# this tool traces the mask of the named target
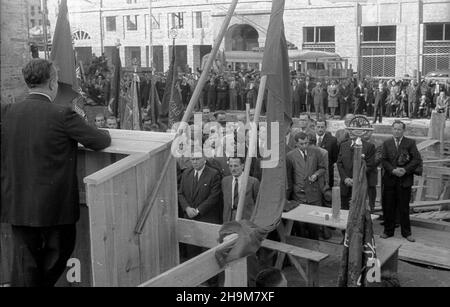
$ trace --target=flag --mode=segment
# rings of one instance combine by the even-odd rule
[[[286,169],[285,140],[286,130],[291,120],[291,103],[289,62],[286,38],[285,39],[283,17],[285,2],[284,0],[273,0],[270,20],[264,52],[261,76],[267,76],[266,88],[268,92],[268,99],[266,116],[268,141],[272,149],[278,147],[279,152],[278,160],[273,163],[272,167],[267,168],[263,168],[263,172],[260,190],[253,215],[251,221],[267,233],[275,229],[280,221],[286,199]],[[279,123],[279,132],[276,139],[271,138],[271,123]]]
[[[366,165],[363,159],[356,185],[354,186],[360,186],[351,202],[346,233],[344,240],[344,245],[338,282],[338,286],[343,287],[364,287],[372,285],[375,282],[379,282],[380,274],[380,263],[377,257],[370,211],[367,201],[367,186]]]
[[[117,45],[116,48],[113,49],[111,62],[112,68],[112,77],[110,91],[111,91],[109,96],[110,100],[108,103],[108,111],[112,114],[117,118],[120,116],[119,111],[120,94],[121,82],[121,63],[119,49]]]
[[[280,221],[286,199],[286,177],[285,140],[286,130],[291,119],[290,75],[287,45],[284,33],[283,17],[285,0],[273,0],[271,14],[262,66],[262,75],[267,77],[266,88],[268,92],[268,101],[266,117],[268,130],[267,134],[272,148],[278,147],[279,153],[271,168],[263,168],[262,179],[253,215],[249,221],[239,221],[223,224],[220,233],[222,237],[231,233],[238,233],[238,239],[230,249],[217,251],[215,255],[218,262],[221,266],[251,254],[258,250],[265,235],[276,228]],[[271,123],[279,122],[279,132],[276,139],[271,139]]]
[[[152,123],[158,123],[159,118],[159,114],[161,106],[161,103],[159,99],[159,96],[156,90],[156,81],[153,79],[151,83],[150,95],[149,108],[150,116]]]
[[[57,66],[58,72],[59,82],[70,85],[75,92],[78,92],[79,88],[76,76],[75,61],[75,56],[72,41],[72,34],[70,29],[70,25],[68,17],[67,0],[62,0],[60,4],[52,45],[52,49],[50,57],[51,61]]]
[[[139,99],[138,87],[139,79],[138,74],[134,73],[133,79],[130,90],[127,95],[127,99],[124,100],[125,104],[122,118],[122,122],[121,129],[130,130],[142,130],[140,109],[138,101]]]
[[[177,77],[175,62],[175,48],[173,48],[173,52],[168,75],[166,86],[162,103],[161,101],[160,117],[168,120],[167,121],[168,127],[171,128],[174,123],[181,121],[183,113],[183,107],[181,101],[181,94],[177,88],[176,89],[175,84]]]

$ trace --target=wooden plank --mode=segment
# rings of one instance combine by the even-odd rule
[[[446,200],[427,201],[417,201],[413,203],[410,204],[410,208],[424,207],[441,205],[448,204],[450,204],[450,199],[446,199]]]
[[[161,273],[159,259],[160,259],[159,240],[158,214],[157,210],[151,210],[149,218],[141,236],[137,236],[139,243],[141,274],[141,283],[147,281]],[[157,178],[156,176],[152,175],[157,168],[158,161],[152,156],[151,158],[143,162],[136,166],[136,170],[137,182],[140,184],[137,186],[138,204],[138,210],[141,211],[148,193],[155,185]]]
[[[116,261],[114,271],[116,275],[114,277],[117,281],[118,287],[128,287],[140,285],[140,263],[138,242],[135,241],[133,232],[134,224],[137,219],[138,213],[137,185],[136,168],[133,167],[112,179],[112,202],[107,204],[112,208],[113,216],[112,224],[114,235],[114,250]]]
[[[178,241],[182,243],[209,248],[214,247],[218,245],[219,232],[221,225],[214,224],[191,220],[188,219],[178,218]]]
[[[267,248],[272,250],[276,250],[284,253],[290,255],[315,262],[319,262],[327,258],[329,256],[323,253],[308,249],[280,242],[269,240],[264,240],[261,247]]]
[[[198,256],[191,259],[175,267],[140,285],[140,287],[195,287],[207,280],[218,274],[228,267],[232,266],[235,263],[230,263],[224,267],[220,267],[215,256],[216,251],[227,248],[236,242],[237,236],[232,239],[206,251]]]
[[[427,169],[428,173],[428,174],[433,175],[450,175],[450,168],[448,167],[429,166],[424,166],[424,169]]]
[[[319,285],[319,263],[312,261],[308,261],[307,264],[306,275],[307,273],[307,283],[308,287],[318,287]]]
[[[179,250],[177,238],[178,201],[176,165],[175,159],[172,160],[162,185],[164,187],[160,192],[156,201],[155,206],[157,208],[158,224],[159,228],[158,232],[159,236],[160,262],[160,270],[165,271],[173,267],[179,263]],[[156,174],[160,174],[167,157],[170,153],[168,148],[167,150],[159,153],[157,157],[157,163]]]
[[[415,217],[410,217],[410,220],[411,226],[416,226],[431,229],[442,231],[450,232],[450,223],[448,222],[441,221],[429,220],[424,219]]]
[[[106,192],[111,193],[111,189],[106,186],[107,182],[102,184],[97,186],[89,185],[87,187],[87,204],[89,209],[90,231],[91,257],[93,286],[97,286],[102,287],[110,285],[109,280],[112,280],[113,275],[109,270],[111,267],[111,262],[114,262],[115,255],[113,251],[113,242],[112,221],[111,214],[109,214],[107,219],[107,202],[110,198],[105,196]],[[111,224],[107,224],[108,220]]]
[[[439,140],[433,139],[429,139],[417,144],[417,148],[420,152],[421,151],[440,142]]]
[[[332,242],[314,240],[293,236],[286,236],[287,243],[296,246],[300,246],[312,250],[318,251],[322,253],[327,254],[334,257],[341,257],[343,250],[343,246],[339,244],[331,243]],[[378,258],[382,264],[386,262],[395,252],[397,250],[401,247],[401,243],[393,242],[388,242],[387,240],[383,240],[376,237],[376,249]]]
[[[134,154],[123,159],[113,164],[103,168],[91,174],[84,179],[84,183],[94,185],[100,184],[116,176],[146,160],[149,159],[150,155],[149,153],[140,153],[138,154]]]
[[[225,282],[224,286],[227,287],[247,287],[248,283],[247,272],[247,258],[244,258],[238,261],[237,261],[232,265],[228,267],[225,271]]]
[[[409,242],[402,238],[403,239],[392,237],[387,240],[397,243],[402,245],[399,251],[399,259],[412,262],[414,263],[418,263],[446,269],[450,269],[450,250],[439,247],[432,246],[419,242]]]

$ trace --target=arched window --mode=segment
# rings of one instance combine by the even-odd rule
[[[73,33],[73,40],[89,40],[91,39],[90,35],[86,32],[81,30],[79,30]]]

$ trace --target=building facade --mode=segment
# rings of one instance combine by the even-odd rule
[[[311,49],[335,52],[347,60],[360,75],[395,77],[414,75],[418,71],[424,73],[439,69],[450,69],[450,0],[296,0],[286,0],[284,20],[287,40],[299,49]],[[91,53],[110,55],[116,43],[120,41],[120,52],[124,66],[131,66],[134,58],[142,66],[150,66],[149,51],[149,0],[109,0],[69,1],[70,20],[74,36],[75,47],[79,58],[89,58]],[[200,67],[202,57],[210,52],[212,45],[225,17],[230,1],[226,0],[152,0],[152,34],[153,66],[158,71],[165,71],[169,65],[172,46],[171,28],[178,28],[175,42],[178,65],[183,67],[187,64],[193,69]],[[238,5],[221,47],[225,50],[253,50],[264,46],[270,17],[271,1],[241,0]]]

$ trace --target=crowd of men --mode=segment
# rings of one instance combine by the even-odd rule
[[[79,218],[79,210],[76,171],[76,154],[78,142],[96,151],[109,146],[111,140],[107,131],[90,126],[70,108],[54,103],[58,89],[58,73],[52,62],[34,58],[23,70],[24,78],[29,88],[29,94],[24,101],[2,107],[2,144],[1,148],[2,172],[2,198],[0,210],[1,222],[11,224],[14,244],[13,285],[53,285],[62,273],[66,262],[74,248],[76,232],[75,225]],[[352,193],[353,181],[353,160],[356,137],[344,129],[337,131],[333,136],[327,129],[327,121],[323,115],[314,120],[304,112],[298,125],[289,127],[286,136],[286,209],[303,204],[331,206],[331,189],[335,184],[335,166],[338,170],[342,209],[348,209]],[[248,131],[243,124],[232,130],[226,125],[227,115],[224,111],[215,113],[214,119],[222,128],[211,129],[205,136],[200,130],[200,145],[207,143],[214,153],[210,159],[204,156],[177,158],[179,212],[181,217],[211,223],[221,224],[235,219],[239,196],[243,182],[244,158],[227,151],[227,139],[247,146]],[[378,173],[377,167],[382,166],[382,202],[384,222],[384,232],[380,237],[387,238],[394,235],[396,223],[400,223],[402,236],[414,243],[409,220],[409,205],[414,175],[421,175],[422,161],[414,140],[404,137],[406,125],[400,121],[395,121],[392,126],[392,137],[376,148],[368,134],[362,142],[362,156],[367,166],[368,191],[370,207],[374,209]],[[261,162],[268,149],[267,128],[259,127],[258,154],[252,160],[245,198],[242,219],[249,219],[254,210],[262,177]],[[301,235],[316,239],[320,236],[329,237],[329,229],[300,225],[296,231]],[[117,128],[117,118],[100,116],[95,121],[97,127]],[[189,258],[201,253],[203,249],[187,245],[182,255]],[[249,274],[254,277],[258,269],[257,256],[249,258]],[[347,127],[353,116],[353,112],[345,115]],[[247,119],[241,113],[236,120],[245,123]],[[219,87],[226,85],[224,78],[219,78]],[[254,97],[248,94],[244,101],[248,103]],[[226,100],[218,99],[221,109]],[[211,79],[210,85],[215,87],[215,79]],[[211,119],[203,118],[206,124]],[[234,85],[241,81],[234,79]],[[319,82],[312,89],[319,87]]]
[[[433,109],[443,113],[450,118],[450,80],[426,80],[422,78],[420,82],[413,78],[384,80],[367,77],[360,80],[349,78],[336,80],[328,79],[315,79],[292,72],[291,86],[293,113],[294,118],[303,113],[315,114],[317,118],[326,116],[331,118],[338,117],[342,120],[347,113],[367,115],[374,118],[374,122],[382,122],[382,117],[417,118],[429,118]],[[211,72],[198,101],[196,110],[208,109],[213,112],[220,110],[245,110],[247,104],[254,109],[256,102],[260,81],[260,72],[256,70],[243,70],[237,71],[225,70]],[[86,82],[82,82],[84,91],[88,96],[91,103],[107,105],[110,98],[111,80],[111,75],[108,70],[103,69],[104,65],[99,64],[93,67],[102,67],[95,72],[91,72]],[[162,102],[169,73],[155,73],[145,72],[140,74],[139,96],[141,108],[148,109],[151,85],[154,81],[159,99]],[[176,75],[174,90],[178,91],[180,96],[183,107],[187,107],[198,81],[201,71],[197,68],[196,73],[188,68],[183,70],[178,68]],[[123,72],[121,83],[121,90],[125,93],[130,90],[134,74],[130,72]],[[265,111],[266,95],[264,95],[262,115]],[[94,62],[104,63],[99,57]]]

